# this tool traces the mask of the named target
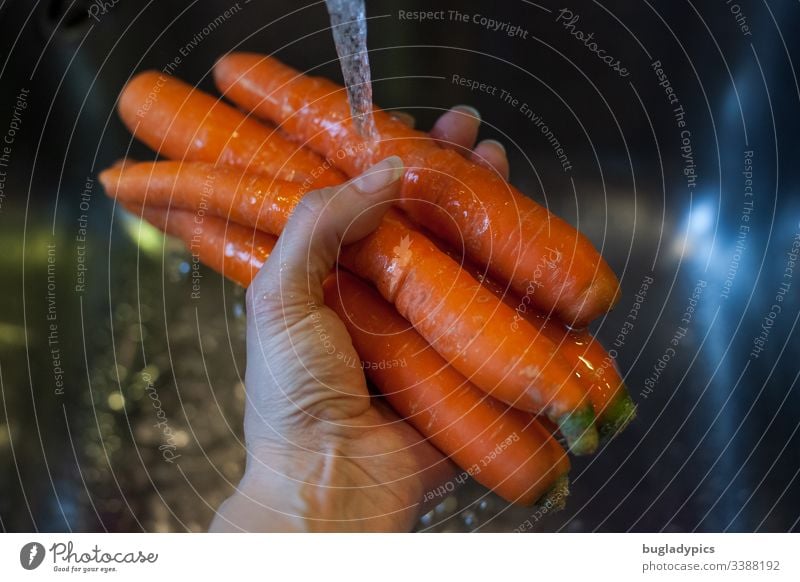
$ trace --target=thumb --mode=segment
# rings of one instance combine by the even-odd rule
[[[308,315],[308,305],[321,305],[323,301],[322,283],[333,267],[341,245],[357,241],[376,229],[389,206],[388,202],[397,198],[403,169],[402,159],[393,155],[368,169],[361,175],[342,185],[313,191],[304,196],[295,208],[267,262],[254,279],[248,290],[248,309],[261,325],[280,320],[287,328]]]

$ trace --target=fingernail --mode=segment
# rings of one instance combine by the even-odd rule
[[[394,111],[390,113],[391,116],[405,125],[414,129],[416,120],[414,116],[408,113],[401,111]]]
[[[496,140],[492,139],[485,139],[487,140],[482,140],[479,145],[488,144],[492,144],[496,146],[498,148],[504,153],[506,153],[506,149],[504,145],[500,142]]]
[[[478,110],[472,106],[466,105],[458,105],[451,108],[451,112],[452,111],[460,113],[476,118],[477,120],[481,120],[481,116]]]
[[[379,192],[387,187],[394,182],[400,179],[403,173],[404,168],[402,160],[397,156],[390,156],[366,170],[364,173],[353,180],[352,184],[356,189],[365,194],[374,194]]]

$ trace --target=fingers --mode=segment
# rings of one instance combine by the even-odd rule
[[[509,173],[509,166],[505,149],[503,145],[495,140],[485,140],[475,145],[481,120],[479,112],[470,106],[460,105],[454,107],[439,118],[430,132],[431,137],[437,139],[442,147],[457,150],[472,161],[498,172],[504,179],[508,179]]]
[[[505,148],[499,141],[489,139],[479,142],[470,155],[470,159],[475,162],[498,172],[505,180],[509,180],[509,165]]]
[[[457,105],[438,118],[430,132],[430,136],[439,141],[442,147],[460,150],[470,150],[476,141],[481,120],[479,112],[475,108],[465,105]]]
[[[376,229],[389,206],[387,202],[397,197],[400,178],[403,172],[402,161],[394,155],[375,165],[361,175],[342,185],[314,191],[306,195],[295,208],[272,254],[247,291],[249,312],[256,316],[278,319],[287,327],[308,315],[309,305],[323,305],[322,282],[332,269],[341,245],[355,242]],[[257,317],[259,326],[270,322]]]

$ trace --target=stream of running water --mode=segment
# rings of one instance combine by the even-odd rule
[[[378,136],[372,111],[372,92],[370,66],[366,43],[367,31],[364,0],[325,0],[331,21],[333,35],[343,74],[352,116],[356,129],[362,137],[370,142],[375,142]]]

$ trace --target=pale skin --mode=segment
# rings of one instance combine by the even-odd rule
[[[413,428],[382,403],[370,398],[362,368],[344,363],[359,361],[343,322],[322,303],[322,281],[333,268],[339,247],[359,240],[376,228],[392,200],[397,199],[403,161],[391,156],[344,185],[308,193],[294,211],[272,255],[252,283],[247,293],[247,342],[246,399],[244,429],[247,458],[245,473],[235,493],[221,505],[211,525],[210,531],[410,531],[421,513],[423,497],[454,474],[454,466]],[[508,163],[503,145],[489,139],[475,145],[481,118],[473,108],[458,106],[440,116],[430,134],[444,145],[508,177]],[[413,123],[411,116],[397,114],[404,122]]]

